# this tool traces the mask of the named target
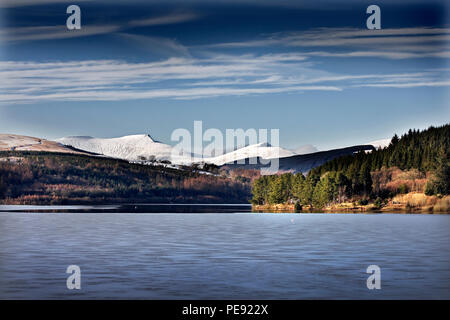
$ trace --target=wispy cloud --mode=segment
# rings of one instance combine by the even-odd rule
[[[276,55],[246,56],[226,56],[202,59],[186,58],[171,58],[160,62],[140,63],[130,63],[122,61],[106,60],[39,63],[41,62],[18,62],[10,61],[0,62],[0,99],[3,103],[57,100],[109,100],[161,98],[190,99],[219,96],[298,92],[314,90],[326,90],[339,91],[339,87],[331,85],[298,85],[294,83],[289,85],[264,80],[274,73],[279,73],[278,78],[284,77],[283,70],[294,67],[310,75],[317,72],[303,64],[303,59],[296,56]],[[241,78],[244,82],[237,85],[215,86],[213,81],[229,81]],[[192,81],[211,81],[210,86],[195,85],[185,86]]]
[[[245,48],[283,46],[281,47],[300,47],[304,49],[304,54],[311,56],[346,57],[373,57],[393,59],[422,58],[448,58],[450,54],[450,28],[443,28],[415,27],[417,28],[404,28],[373,30],[350,28],[321,28],[305,31],[276,33],[265,35],[260,38],[247,41],[209,44],[204,47],[217,48]],[[311,48],[317,49],[315,51],[306,51]],[[323,50],[317,51],[318,47]]]
[[[318,51],[304,53],[306,55],[316,57],[329,57],[352,58],[358,57],[375,58],[398,59],[421,58],[450,58],[450,51],[444,51],[422,52],[411,52],[381,51],[353,51],[341,53],[334,52]]]
[[[117,25],[99,25],[83,26],[83,29],[72,31],[68,30],[65,25],[59,25],[57,26],[45,26],[29,27],[7,28],[0,30],[0,41],[6,41],[47,40],[51,40],[82,37],[110,33],[115,32],[121,29],[121,27]]]
[[[310,91],[338,91],[360,87],[394,87],[403,88],[425,86],[450,85],[447,81],[442,81],[442,74],[447,72],[440,70],[418,72],[367,74],[337,74],[318,69],[301,54],[292,54],[240,55],[224,55],[201,58],[182,57],[147,63],[134,63],[112,60],[70,61],[66,62],[36,62],[0,61],[0,102],[4,104],[15,103],[25,103],[49,101],[101,101],[165,98],[172,99],[194,99],[224,96],[236,96],[287,93],[300,93]]]
[[[259,39],[242,42],[233,42],[212,44],[213,47],[247,47],[268,46],[278,44],[289,46],[302,46],[300,47],[355,45],[361,45],[387,43],[395,42],[398,40],[403,43],[414,43],[426,41],[434,41],[447,40],[450,33],[450,29],[446,28],[439,28],[417,27],[415,28],[404,28],[390,29],[372,30],[352,28],[318,28],[306,31],[285,32],[281,33],[268,34]]]
[[[115,24],[108,24],[92,25],[86,24],[79,30],[68,30],[65,24],[50,26],[16,27],[3,28],[0,31],[0,41],[6,42],[13,41],[28,41],[49,40],[53,40],[71,38],[75,38],[120,32],[131,35],[126,30],[137,27],[147,27],[171,24],[176,24],[197,19],[201,16],[191,12],[181,12],[179,13],[173,13],[160,16],[146,18],[135,20],[127,21]]]
[[[164,57],[190,57],[189,49],[177,41],[173,39],[164,38],[162,37],[146,36],[128,33],[119,32],[114,35],[117,36],[127,41],[129,45],[138,45],[139,49],[147,51],[147,52],[156,53]]]
[[[450,81],[429,81],[425,82],[417,82],[395,83],[373,83],[357,85],[358,87],[391,88],[406,88],[427,87],[441,87],[450,86]]]
[[[1,0],[0,3],[0,8],[22,7],[23,6],[34,6],[45,5],[63,3],[69,4],[67,5],[73,4],[73,0]],[[91,1],[93,0],[77,0],[77,2],[84,2]]]
[[[17,93],[17,94],[4,95],[0,94],[0,101],[7,102],[18,102],[23,103],[41,101],[107,101],[130,100],[144,99],[163,98],[181,99],[185,100],[223,96],[239,96],[253,94],[284,93],[292,92],[313,91],[340,91],[339,88],[331,86],[293,86],[295,87],[272,88],[221,88],[213,87],[189,89],[171,89],[149,90],[103,90],[99,91],[95,90],[68,92],[68,91],[56,93],[42,94],[30,97],[30,95]]]
[[[157,25],[176,24],[196,20],[202,16],[198,14],[190,12],[185,12],[187,13],[182,13],[170,14],[158,17],[153,17],[146,19],[134,20],[130,21],[129,26],[153,26]]]

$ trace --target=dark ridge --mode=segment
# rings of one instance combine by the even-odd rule
[[[349,155],[363,151],[373,151],[376,149],[371,145],[358,145],[349,147],[317,152],[308,154],[291,156],[289,157],[279,158],[279,171],[286,172],[293,172],[295,173],[300,172],[305,173],[314,168],[324,164],[326,162],[342,156]],[[236,161],[221,166],[229,169],[235,169],[239,168],[252,169],[268,168],[270,165],[269,161],[274,159],[265,160],[259,158],[248,158],[242,161],[246,163],[240,163]]]
[[[73,147],[69,145],[62,144],[64,147],[73,151],[78,152],[84,153],[90,155],[101,156],[102,154],[95,153],[80,149]]]

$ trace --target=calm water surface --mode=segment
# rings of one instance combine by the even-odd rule
[[[370,214],[283,214],[229,213],[232,206],[227,206],[222,213],[169,213],[157,208],[162,213],[127,212],[104,212],[107,208],[93,212],[82,208],[77,212],[0,212],[0,298],[36,299],[125,298],[152,299],[308,299],[321,298],[344,299],[450,299],[450,215]],[[82,275],[81,290],[67,290],[66,285],[66,267],[73,264],[80,266]],[[381,267],[381,290],[368,290],[366,286],[366,268],[373,264]],[[234,211],[249,211],[238,207]]]

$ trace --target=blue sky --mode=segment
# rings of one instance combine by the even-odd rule
[[[112,137],[130,134],[147,133],[170,144],[170,133],[177,128],[192,129],[194,120],[202,120],[204,128],[280,128],[280,144],[291,149],[311,143],[321,150],[368,142],[404,132],[410,128],[420,128],[447,123],[450,118],[449,96],[450,48],[449,8],[445,1],[355,1],[265,1],[247,0],[215,1],[115,1],[1,0],[0,5],[0,132],[30,135],[52,139],[69,135],[89,135],[101,137]],[[82,16],[82,29],[70,31],[66,28],[66,7],[71,4],[79,4]],[[381,30],[367,30],[365,10],[372,3],[381,7]]]

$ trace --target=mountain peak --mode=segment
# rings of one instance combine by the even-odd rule
[[[147,137],[153,142],[159,142],[155,140],[155,138],[154,140],[150,134],[146,134]]]
[[[110,138],[109,140],[119,139],[123,141],[129,141],[129,142],[141,140],[144,141],[155,142],[155,141],[151,136],[150,134],[135,134],[133,135],[127,135],[115,138]],[[108,140],[107,138],[106,140]]]
[[[257,144],[254,146],[261,147],[272,147],[272,145],[270,143],[266,142],[262,142]]]

